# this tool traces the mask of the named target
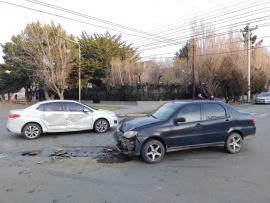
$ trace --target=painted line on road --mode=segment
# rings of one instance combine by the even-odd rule
[[[264,114],[256,115],[256,117],[264,117],[269,115],[269,113],[262,113]]]

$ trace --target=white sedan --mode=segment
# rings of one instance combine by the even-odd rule
[[[260,94],[256,96],[255,103],[260,104],[260,103],[263,104],[270,103],[270,93],[268,92],[263,92],[265,93],[260,93]]]
[[[11,110],[8,117],[7,128],[10,132],[15,133],[20,133],[27,139],[35,139],[39,137],[42,133],[57,132],[80,131],[86,130],[90,130],[94,129],[95,132],[100,133],[104,133],[111,127],[118,126],[118,117],[113,111],[94,109],[79,102],[68,100],[52,100],[50,101],[43,101],[35,104],[27,108],[23,109]]]

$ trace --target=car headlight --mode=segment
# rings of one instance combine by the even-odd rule
[[[123,136],[124,137],[129,139],[134,137],[139,133],[136,131],[128,131],[124,133]]]
[[[109,116],[113,117],[117,117],[115,113],[108,113]]]

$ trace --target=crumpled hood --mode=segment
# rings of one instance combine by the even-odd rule
[[[147,126],[147,125],[160,122],[161,120],[151,117],[137,117],[135,118],[127,118],[121,121],[119,126],[119,130],[123,132],[124,132],[128,131],[133,130],[140,127]]]

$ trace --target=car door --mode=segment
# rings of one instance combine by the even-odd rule
[[[66,122],[64,110],[61,102],[48,102],[50,103],[45,103],[38,106],[35,112],[35,116],[41,120],[47,127],[49,132],[58,132],[65,131],[66,129]]]
[[[225,141],[227,134],[232,125],[232,117],[229,111],[228,111],[221,105],[217,103],[205,103],[204,106],[205,127],[205,143],[212,143],[221,142]]]
[[[68,131],[69,130],[75,131],[76,130],[83,130],[92,129],[93,123],[93,113],[90,108],[88,108],[85,106],[81,104],[73,102],[63,102],[66,112],[65,110],[67,126]]]
[[[176,147],[194,145],[202,144],[204,140],[204,124],[202,119],[201,108],[201,103],[192,103],[194,104],[189,104],[182,107],[175,118],[173,119],[171,127],[171,145],[172,147]],[[186,122],[180,122],[176,123],[173,121],[177,118],[179,118],[181,117],[185,118]]]

